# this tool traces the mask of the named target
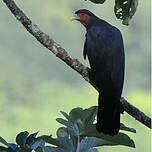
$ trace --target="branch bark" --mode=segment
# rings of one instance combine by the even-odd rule
[[[58,44],[51,38],[45,33],[41,30],[39,28],[36,24],[33,23],[15,3],[13,0],[3,0],[3,1],[7,6],[12,13],[21,24],[25,27],[27,31],[31,34],[44,46],[48,49],[59,58],[69,66],[76,71],[88,82],[94,87],[98,90],[94,84],[93,84],[89,78],[88,68],[86,67],[80,62],[76,59],[69,56],[65,49],[63,48]],[[122,96],[121,101],[122,103],[126,112],[140,122],[149,128],[152,128],[151,123],[151,118],[146,115],[137,108],[132,105],[126,100]]]

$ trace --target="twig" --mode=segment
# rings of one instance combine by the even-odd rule
[[[73,58],[69,56],[67,52],[58,44],[45,33],[40,30],[38,26],[31,21],[23,12],[24,11],[20,10],[13,0],[3,0],[3,1],[7,6],[19,22],[21,22],[24,27],[43,45],[47,48],[59,58],[63,61],[73,69],[79,73],[85,80],[91,84],[97,89],[91,81],[90,81],[88,72],[88,68],[86,67],[76,59]],[[143,124],[149,128],[151,128],[151,119],[138,109],[129,103],[123,98],[121,98],[121,101],[123,105],[126,112],[133,117]]]

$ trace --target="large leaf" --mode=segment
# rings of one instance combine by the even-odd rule
[[[79,131],[81,135],[81,133],[85,130],[86,130],[86,128],[94,123],[95,117],[97,113],[97,106],[94,106],[87,109],[77,108],[72,109],[70,113],[69,114],[68,116],[66,113],[62,112],[62,113],[68,120],[68,121],[61,118],[58,118],[57,121],[66,126],[67,126],[67,127],[72,129],[76,135],[79,135]],[[120,129],[123,130],[135,133],[136,131],[135,129],[127,127],[122,123],[120,125]],[[78,129],[77,127],[78,125]]]
[[[12,149],[11,150],[16,152],[16,151],[20,150],[19,149],[18,145],[17,145],[13,143],[9,143],[8,147],[10,148],[8,149]]]
[[[71,110],[70,115],[74,120],[77,124],[79,128],[80,132],[84,132],[82,131],[85,130],[86,126],[87,128],[88,126],[93,124],[97,113],[97,108],[99,107],[95,106],[93,106],[91,107],[83,110],[82,108],[75,108]],[[136,130],[134,128],[130,128],[126,126],[122,123],[120,123],[120,130],[123,130],[131,132],[136,133]]]
[[[122,123],[120,123],[120,130],[128,131],[131,132],[136,133],[136,130],[134,128],[130,128],[126,126]]]
[[[19,146],[20,144],[20,147],[24,147],[26,142],[26,140],[29,134],[27,131],[26,131],[19,133],[16,137],[16,142]]]
[[[14,151],[13,149],[9,148],[8,147],[7,152],[18,152],[16,151],[18,150]]]
[[[66,151],[61,148],[55,147],[47,146],[44,148],[44,152],[68,152]]]
[[[83,139],[82,138],[80,145],[80,151],[86,151],[93,148],[98,146],[109,145],[116,145],[112,143],[112,142],[104,140],[100,138],[92,137],[87,137]]]
[[[37,140],[30,145],[30,148],[34,150],[38,148],[39,147],[43,148],[45,145],[45,144],[44,140],[40,139],[38,140]]]
[[[92,2],[96,4],[102,4],[107,0],[89,0]],[[88,0],[84,0],[86,1]]]
[[[89,108],[84,110],[84,111],[83,115],[82,115],[85,127],[87,127],[89,125],[93,124],[94,121],[97,113],[97,106],[93,106]]]
[[[44,136],[38,137],[38,139],[42,139],[47,143],[57,146],[60,148],[61,148],[65,150],[74,149],[73,142],[71,138],[69,137],[63,137],[53,138],[50,136],[42,135]]]
[[[82,130],[85,128],[83,120],[83,117],[82,117],[84,114],[84,110],[82,108],[78,107],[79,108],[75,108],[70,111],[69,115],[73,118],[74,122],[76,122],[81,133],[81,129]]]
[[[60,123],[66,126],[68,126],[66,127],[72,131],[74,135],[78,136],[80,133],[79,134],[79,129],[76,123],[72,121],[73,122],[65,120],[61,118],[57,118],[56,120]]]
[[[29,135],[26,141],[26,144],[30,145],[35,139],[38,133],[39,132],[35,132],[35,133]]]
[[[97,152],[99,151],[95,148],[91,148],[93,149],[88,150],[88,152]]]
[[[129,25],[129,22],[131,18],[132,18],[135,13],[137,9],[138,4],[138,0],[115,0],[115,2],[114,11],[117,18],[123,20],[122,24],[123,23],[125,25]]]
[[[45,152],[44,148],[38,147],[39,148],[35,149],[35,152]]]
[[[72,117],[77,124],[80,131],[81,132],[89,125],[94,123],[92,122],[94,122],[97,111],[97,106],[94,106],[87,109],[85,109],[83,110],[84,109],[77,107],[79,108],[76,108],[72,109],[69,115]]]
[[[68,121],[61,118],[57,118],[56,121],[70,128],[73,128],[73,122]]]
[[[57,130],[56,135],[57,133],[57,137],[65,137],[69,136],[69,134],[68,129],[64,127],[61,127]]]
[[[72,109],[69,114],[74,120],[76,120],[82,117],[84,110],[82,108],[78,107],[73,109]]]
[[[62,111],[60,111],[67,120],[72,122],[73,120],[71,116],[70,116],[66,113]]]
[[[51,136],[44,135],[37,138],[38,139],[42,139],[43,140],[47,143],[57,146],[61,147],[63,145],[61,144],[60,143],[56,138],[52,138]]]
[[[9,144],[5,141],[6,140],[1,137],[0,138],[0,143],[5,144],[3,145],[8,146]]]
[[[0,152],[7,152],[8,150],[8,148],[1,146],[0,147]]]
[[[24,147],[18,150],[20,151],[17,152],[31,152],[33,150],[28,148],[28,147]]]
[[[137,9],[138,3],[139,0],[115,0],[114,12],[117,18],[122,20],[122,24],[127,25],[129,25],[129,22],[135,13]],[[102,4],[107,0],[89,0],[92,2],[96,4]]]
[[[71,129],[63,127],[60,127],[57,131],[56,135],[57,133],[57,137],[70,137],[71,142],[72,140],[73,146],[74,147],[76,148],[77,146],[77,137],[75,135],[74,131]]]
[[[120,133],[114,136],[106,135],[102,133],[98,133],[97,129],[96,131],[96,126],[94,125],[90,125],[92,126],[88,126],[88,127],[82,134],[82,136],[93,137],[101,138],[102,139],[110,142],[113,143],[108,145],[122,145],[131,147],[135,148],[135,144],[133,140],[132,139],[131,140],[129,136],[123,133]]]

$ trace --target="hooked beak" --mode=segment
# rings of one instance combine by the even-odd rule
[[[75,20],[80,20],[80,17],[76,14],[74,14],[73,17],[70,18],[70,20],[71,22]]]

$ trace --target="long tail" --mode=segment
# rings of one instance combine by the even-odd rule
[[[103,133],[111,135],[115,135],[118,134],[120,127],[120,113],[123,113],[123,107],[120,102],[120,100],[119,98],[115,98],[110,96],[109,98],[109,96],[107,97],[101,96],[101,93],[99,93],[98,102],[98,106],[97,119],[97,123],[96,127],[99,132],[103,132]]]

